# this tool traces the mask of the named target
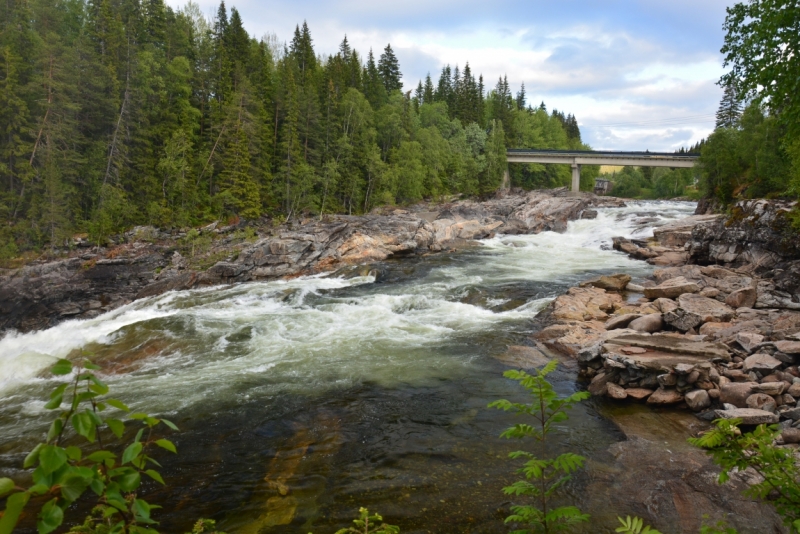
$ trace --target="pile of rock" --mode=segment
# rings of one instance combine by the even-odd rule
[[[623,274],[602,277],[587,281],[555,299],[546,312],[549,325],[533,336],[543,348],[572,356],[577,360],[591,393],[619,400],[628,399],[655,405],[685,406],[710,418],[738,417],[748,424],[786,420],[800,425],[800,312],[775,308],[755,309],[763,301],[758,278],[714,266],[704,267],[685,265],[655,271],[654,280],[642,286],[630,285],[630,277]],[[632,302],[639,290],[644,295]]]

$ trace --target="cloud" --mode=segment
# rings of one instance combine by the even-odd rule
[[[435,80],[444,64],[463,66],[468,61],[474,72],[483,74],[487,88],[493,87],[499,76],[507,75],[514,92],[524,81],[530,102],[545,101],[549,109],[555,108],[577,115],[584,139],[597,149],[634,149],[669,150],[698,140],[713,129],[713,116],[722,91],[714,84],[723,72],[719,50],[723,39],[722,25],[728,0],[564,0],[558,3],[542,0],[479,0],[407,0],[399,3],[394,0],[343,0],[324,2],[317,0],[275,0],[267,6],[256,0],[236,0],[227,4],[237,6],[251,35],[275,32],[282,41],[290,39],[295,25],[307,19],[318,54],[335,52],[344,34],[364,58],[371,47],[377,57],[389,42],[399,58],[405,89],[410,91],[429,71]],[[204,13],[216,13],[217,0],[199,0]],[[183,0],[167,0],[176,8]],[[628,126],[607,126],[624,123]]]

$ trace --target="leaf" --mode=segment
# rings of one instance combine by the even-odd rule
[[[170,421],[165,419],[161,419],[161,421],[173,430],[177,431],[179,430],[177,426],[175,424]]]
[[[65,449],[67,456],[70,460],[76,461],[80,461],[82,454],[82,450],[78,447],[74,446],[70,446]]]
[[[39,454],[39,462],[44,474],[52,473],[64,465],[67,461],[67,454],[63,448],[53,445],[44,445]]]
[[[80,476],[70,476],[61,483],[61,493],[65,500],[70,503],[73,502],[79,498],[89,486],[90,482],[87,478]]]
[[[107,385],[94,375],[92,375],[88,378],[94,383],[89,386],[90,390],[100,395],[104,395],[108,393],[109,389]]]
[[[51,392],[50,397],[51,400],[45,406],[46,409],[54,409],[60,407],[63,400],[63,394],[69,384],[64,383],[59,386]]]
[[[63,421],[60,417],[52,422],[48,432],[47,439],[48,442],[54,441],[61,433],[63,429]]]
[[[102,368],[101,367],[88,361],[85,361],[83,365],[84,368],[93,371],[99,370]]]
[[[3,497],[14,490],[16,484],[9,478],[0,478],[0,498]]]
[[[73,368],[73,363],[66,359],[59,359],[51,368],[51,373],[55,375],[66,375],[71,373]]]
[[[123,453],[122,458],[122,465],[130,462],[137,457],[138,457],[141,452],[143,447],[142,443],[137,441],[128,446]]]
[[[111,406],[120,410],[128,412],[130,411],[130,409],[127,405],[116,399],[106,399],[105,402]]]
[[[131,471],[121,476],[117,480],[119,486],[122,491],[131,492],[137,489],[141,482],[141,478],[139,473],[135,471],[131,470]]]
[[[34,466],[39,456],[41,450],[46,444],[40,443],[28,454],[24,460],[23,467],[27,469]]]
[[[165,483],[161,475],[157,471],[150,469],[145,471],[145,472],[149,477],[163,485],[165,485]]]
[[[79,435],[83,436],[91,442],[95,442],[96,432],[95,420],[85,411],[73,415],[71,419],[73,426]]]
[[[88,456],[87,459],[95,463],[102,463],[110,459],[115,459],[116,455],[109,451],[105,450],[101,450],[93,453]]]
[[[20,492],[11,495],[7,498],[5,513],[0,518],[0,534],[11,534],[13,531],[17,523],[23,509],[27,503],[30,497],[30,494],[26,492]]]
[[[124,430],[124,423],[117,419],[109,418],[105,420],[105,424],[108,426],[111,431],[117,438],[121,438],[123,434]]]
[[[174,453],[178,453],[177,452],[175,445],[170,441],[166,439],[160,439],[155,442],[159,447],[160,447]]]
[[[63,511],[57,506],[57,499],[52,499],[45,504],[39,514],[39,521],[37,521],[37,527],[39,534],[47,534],[60,526],[63,521]]]

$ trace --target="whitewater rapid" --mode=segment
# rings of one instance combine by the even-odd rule
[[[265,403],[285,392],[314,395],[364,382],[390,388],[399,385],[433,385],[440,379],[468,373],[473,362],[498,348],[488,341],[506,331],[521,331],[540,310],[563,289],[594,273],[625,272],[641,279],[653,268],[610,249],[612,236],[647,238],[656,224],[691,214],[695,205],[681,202],[636,202],[624,208],[600,209],[596,219],[570,222],[566,233],[545,232],[537,235],[499,236],[481,241],[477,247],[429,261],[403,260],[354,276],[319,275],[294,279],[178,292],[143,299],[93,319],[66,321],[50,329],[26,334],[8,333],[0,342],[0,434],[8,439],[23,438],[43,429],[47,419],[43,414],[46,392],[62,379],[47,377],[46,368],[59,358],[80,359],[83,351],[104,366],[113,394],[139,410],[163,414],[181,413],[202,404],[208,410],[263,398]]]

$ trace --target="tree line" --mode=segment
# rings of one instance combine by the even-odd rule
[[[349,45],[346,35],[335,54],[322,54],[315,50],[309,27],[304,22],[285,45],[272,34],[257,40],[246,32],[239,11],[220,3],[216,16],[208,20],[193,1],[174,11],[161,0],[8,0],[0,10],[0,216],[0,257],[10,257],[24,251],[63,245],[75,232],[87,232],[96,243],[135,224],[150,224],[162,227],[186,227],[221,218],[289,218],[330,213],[362,214],[381,204],[403,203],[455,194],[488,195],[500,185],[505,167],[505,147],[583,148],[575,117],[527,105],[524,87],[514,96],[504,76],[489,90],[468,65],[443,68],[435,85],[429,74],[414,90],[403,92],[400,64],[389,43],[377,56],[370,50],[365,57]],[[562,185],[569,183],[569,169],[535,165],[512,169],[513,184],[526,187]]]

